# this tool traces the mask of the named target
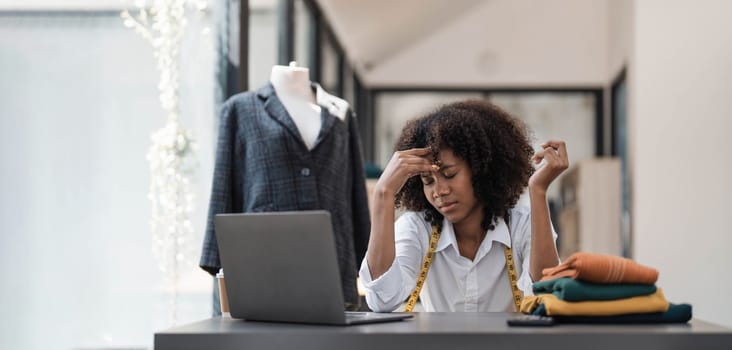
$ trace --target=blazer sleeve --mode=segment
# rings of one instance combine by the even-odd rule
[[[219,129],[212,186],[205,234],[199,266],[214,276],[221,267],[214,225],[215,214],[237,212],[241,211],[237,198],[241,198],[241,193],[236,193],[238,186],[232,185],[235,180],[234,172],[237,167],[235,163],[236,145],[236,137],[238,128],[235,104],[233,100],[229,100],[222,107],[219,123]]]
[[[357,264],[361,262],[365,256],[368,244],[370,233],[370,221],[368,203],[368,198],[366,189],[364,163],[362,155],[361,143],[356,119],[352,111],[349,115],[349,120],[350,156],[352,170],[353,174],[352,191],[352,204],[354,232],[354,245]]]

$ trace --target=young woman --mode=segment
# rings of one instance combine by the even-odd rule
[[[375,187],[371,205],[371,233],[367,253],[360,270],[360,277],[367,291],[366,300],[371,310],[385,312],[396,310],[408,297],[413,304],[418,294],[426,311],[513,311],[523,294],[531,294],[531,282],[540,278],[542,269],[559,263],[546,195],[549,184],[569,166],[565,143],[557,140],[547,141],[535,155],[530,144],[526,125],[496,106],[484,101],[466,101],[446,105],[429,114],[407,123],[396,145],[396,150]],[[531,207],[517,206],[518,198],[528,185]],[[394,222],[396,207],[406,211]]]

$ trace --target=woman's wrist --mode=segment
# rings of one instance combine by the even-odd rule
[[[546,194],[547,190],[538,186],[529,186],[529,194],[531,199],[534,200],[546,199]]]
[[[378,201],[385,200],[389,200],[393,201],[395,197],[395,192],[383,186],[379,186],[377,185],[374,189],[373,195],[374,197],[373,199]]]

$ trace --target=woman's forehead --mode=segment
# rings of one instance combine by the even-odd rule
[[[435,160],[437,165],[455,165],[464,161],[454,153],[452,149],[446,148],[442,149],[438,150]]]

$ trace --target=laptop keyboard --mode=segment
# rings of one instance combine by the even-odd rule
[[[413,316],[402,313],[386,313],[364,312],[353,312],[345,311],[345,318],[346,324],[358,324],[373,323],[382,322],[399,321],[407,318],[411,318]]]
[[[369,318],[372,314],[373,313],[366,312],[362,312],[349,311],[345,312],[346,319],[351,320],[356,320]]]

